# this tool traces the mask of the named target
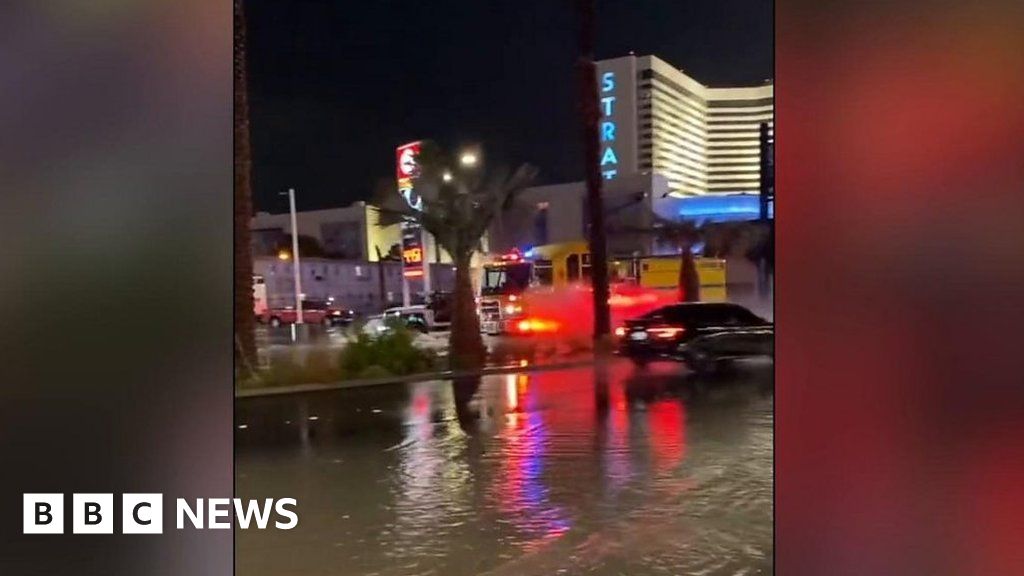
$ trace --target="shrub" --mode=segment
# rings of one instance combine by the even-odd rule
[[[269,368],[262,373],[262,379],[273,385],[285,385],[301,383],[303,376],[303,368],[296,360],[291,352],[286,354],[276,354],[271,356],[269,364]]]
[[[345,378],[358,378],[373,377],[365,374],[373,374],[377,377],[392,375],[404,375],[429,371],[436,368],[438,363],[436,356],[433,352],[416,347],[413,342],[414,337],[411,332],[403,328],[391,327],[391,329],[376,336],[360,333],[350,340],[347,346],[340,352],[338,365]]]

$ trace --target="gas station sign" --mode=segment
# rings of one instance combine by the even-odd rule
[[[406,277],[422,277],[424,273],[423,269],[424,261],[423,254],[422,235],[420,227],[414,224],[404,224],[402,231],[402,241],[403,275]]]
[[[396,174],[398,191],[409,206],[416,210],[422,210],[422,198],[415,193],[414,183],[419,174],[419,167],[416,160],[420,150],[421,142],[417,141],[399,146],[396,150]],[[423,236],[421,228],[417,223],[406,222],[402,224],[402,242],[403,276],[407,278],[417,278],[425,276],[423,265],[424,259]]]
[[[414,180],[419,176],[419,169],[416,159],[420,151],[421,142],[417,141],[399,146],[396,150],[396,174],[399,192],[410,206],[416,210],[422,210],[422,199],[414,192]]]

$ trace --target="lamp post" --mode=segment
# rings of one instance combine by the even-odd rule
[[[295,193],[294,189],[289,189],[287,193],[289,199],[292,240],[293,277],[295,294],[296,324],[303,325],[302,292],[299,249],[295,197]]]

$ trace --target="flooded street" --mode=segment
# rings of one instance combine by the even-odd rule
[[[323,575],[602,574],[769,574],[772,570],[772,385],[770,365],[749,366],[713,380],[696,379],[676,364],[655,365],[642,372],[619,360],[602,372],[592,368],[490,376],[466,381],[430,382],[239,400],[236,409],[236,496],[241,498],[296,497],[300,524],[295,530],[236,530],[236,573],[245,576]]]

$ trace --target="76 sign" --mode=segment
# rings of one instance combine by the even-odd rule
[[[414,247],[403,250],[403,259],[406,264],[417,264],[422,263],[423,259],[422,254],[422,248],[418,247]]]

